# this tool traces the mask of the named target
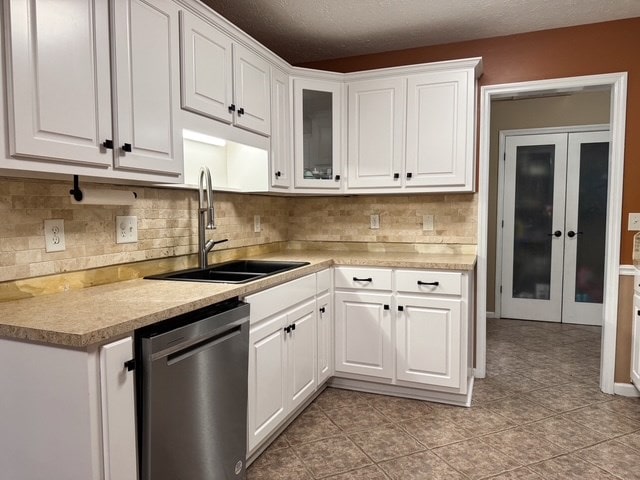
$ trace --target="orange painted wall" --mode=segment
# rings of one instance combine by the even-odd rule
[[[640,18],[624,20],[471,41],[309,63],[300,66],[342,72],[346,72],[479,56],[483,57],[484,73],[480,80],[480,86],[484,85],[627,71],[628,85],[621,253],[621,264],[632,264],[633,234],[626,229],[628,213],[640,211]]]

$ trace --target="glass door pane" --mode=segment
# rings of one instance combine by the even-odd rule
[[[302,89],[303,115],[303,175],[305,179],[332,180],[333,176],[332,166],[333,162],[333,131],[332,92]]]
[[[518,146],[516,156],[515,199],[513,254],[513,273],[512,294],[513,298],[550,300],[552,239],[553,214],[555,145],[551,145],[536,145]]]
[[[578,222],[575,282],[575,302],[602,303],[603,299],[607,205],[609,142],[599,142],[597,143],[583,143],[580,147],[580,164],[578,206]]]

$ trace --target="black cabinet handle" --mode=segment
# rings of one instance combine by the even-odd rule
[[[398,306],[398,311],[404,311],[404,306]]]
[[[372,282],[372,278],[371,277],[367,278],[361,278],[353,277],[353,281],[356,282]]]
[[[131,152],[132,150],[132,145],[129,143],[124,143],[122,147],[122,150],[125,152]]]
[[[638,310],[637,313],[638,316],[640,316],[640,310]]]
[[[113,140],[109,139],[106,139],[102,144],[104,148],[109,149],[113,149],[114,147]]]
[[[570,230],[567,234],[568,237],[572,238],[577,235],[581,235],[584,233],[580,231],[577,232],[571,231]]]
[[[284,327],[285,334],[286,333],[290,333],[291,329],[291,327],[289,326],[288,326]]]
[[[291,327],[291,330],[295,330],[296,328],[295,322],[294,324],[293,324],[289,327]]]
[[[283,174],[279,171],[276,171],[275,173],[275,177],[278,178]]]
[[[134,370],[136,366],[136,362],[135,359],[132,359],[125,362],[124,363],[124,369],[125,367],[127,371],[132,371]]]
[[[406,174],[406,178],[409,179],[413,178],[412,177],[412,173],[410,172],[409,172]]]
[[[559,237],[563,234],[562,233],[560,230],[556,230],[555,232],[547,234],[547,236],[552,236]]]
[[[334,179],[335,181],[339,181],[340,179],[340,175],[335,175]]]
[[[244,114],[245,113],[244,108],[243,109],[242,107],[238,109],[238,115],[240,116]]]
[[[320,313],[325,313],[326,310],[325,307],[321,307],[319,310]]]
[[[399,179],[400,175],[399,173],[394,173],[393,176],[394,179]]]
[[[427,286],[439,286],[439,282],[438,281],[432,282],[423,282],[419,280],[417,282],[418,285]]]
[[[390,308],[391,307],[387,304],[384,304],[383,307],[384,310],[389,310]]]
[[[236,106],[234,104],[230,104],[232,105],[229,105],[228,109],[229,113],[231,113],[235,111],[236,110]]]

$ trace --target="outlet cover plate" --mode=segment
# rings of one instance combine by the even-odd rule
[[[373,229],[379,229],[380,227],[380,215],[378,214],[371,214],[370,217],[370,228]]]
[[[254,215],[254,233],[259,233],[261,230],[261,220],[260,215]]]
[[[423,215],[423,231],[433,231],[434,229],[434,216],[432,215]]]
[[[131,243],[136,243],[138,239],[137,216],[116,216],[116,244]]]
[[[66,248],[65,242],[64,223],[63,219],[44,220],[45,248],[46,252],[64,251]]]

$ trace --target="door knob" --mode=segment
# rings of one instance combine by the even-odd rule
[[[556,230],[555,232],[547,234],[548,236],[552,236],[559,237],[563,234],[562,233],[560,230]]]
[[[574,236],[583,234],[584,233],[580,231],[578,232],[570,231],[567,233],[568,237],[573,238]]]

